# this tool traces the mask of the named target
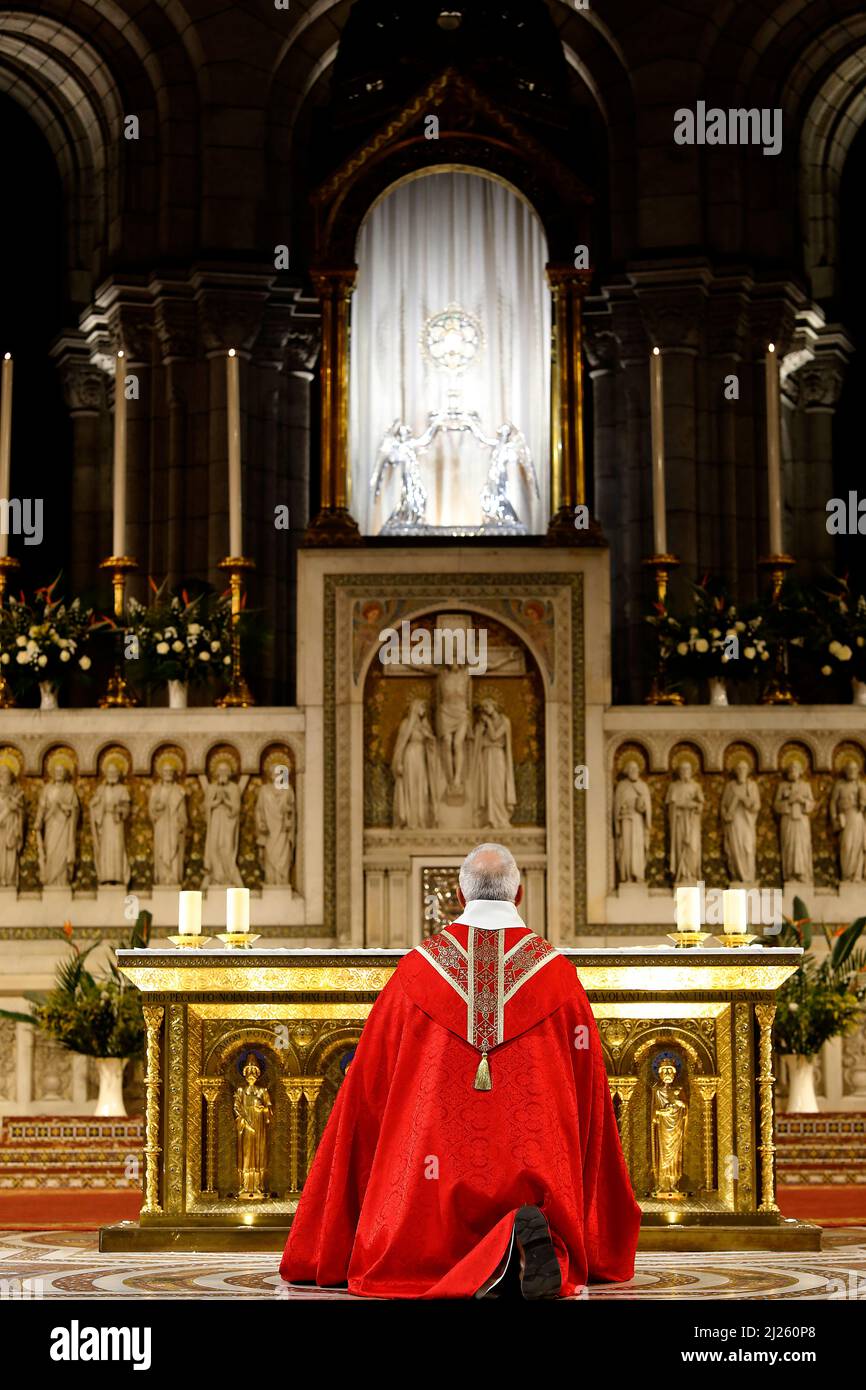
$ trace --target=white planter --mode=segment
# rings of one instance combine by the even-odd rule
[[[44,710],[57,710],[58,706],[57,691],[56,681],[50,680],[39,681],[40,703],[39,709]]]
[[[728,700],[726,684],[724,678],[717,678],[709,678],[709,699],[708,703],[712,706],[728,706],[729,702]]]
[[[788,1056],[786,1060],[789,1091],[787,1105],[787,1113],[806,1114],[819,1113],[819,1107],[815,1086],[813,1059],[808,1057]]]
[[[170,709],[178,709],[187,708],[188,700],[188,682],[177,680],[168,680],[168,697]]]
[[[866,681],[862,681],[852,677],[852,688],[853,694],[852,699],[852,703],[857,706],[866,706]]]
[[[123,1096],[123,1076],[125,1065],[125,1058],[99,1058],[95,1059],[99,1080],[99,1091],[95,1113],[97,1116],[112,1117],[127,1117]]]

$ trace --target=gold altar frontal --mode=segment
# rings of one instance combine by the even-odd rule
[[[370,1009],[404,952],[400,950],[299,950],[295,949],[118,951],[119,967],[143,993],[147,1038],[146,1120],[141,1220],[105,1227],[100,1234],[101,1250],[200,1250],[281,1249],[333,1101]],[[820,1228],[783,1217],[775,1204],[772,1028],[775,992],[797,966],[800,951],[756,948],[644,948],[568,950],[598,1022],[623,1147],[643,1214],[641,1250],[820,1249]],[[657,1117],[671,1094],[677,1096],[676,1175],[667,1170],[668,1190],[659,1190]]]

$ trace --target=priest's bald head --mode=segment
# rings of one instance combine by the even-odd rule
[[[523,887],[520,883],[519,869],[510,851],[504,845],[493,843],[484,843],[475,848],[466,856],[459,873],[458,898],[462,907],[471,902],[481,900],[507,901],[519,905],[523,896]]]

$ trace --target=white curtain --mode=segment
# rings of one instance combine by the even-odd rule
[[[458,390],[461,409],[478,411],[485,436],[493,436],[500,425],[510,422],[525,435],[538,480],[539,498],[520,475],[509,477],[508,498],[530,532],[544,532],[549,515],[550,295],[545,276],[547,249],[543,229],[535,212],[509,188],[478,173],[435,172],[398,186],[373,208],[361,228],[357,244],[358,278],[352,305],[350,351],[350,434],[352,509],[364,534],[377,534],[396,504],[400,485],[394,477],[376,504],[369,485],[385,433],[397,418],[419,435],[427,427],[429,411],[447,408],[449,390]],[[418,457],[428,501],[427,523],[447,528],[482,524],[480,498],[490,461],[490,451],[468,431],[442,430]],[[421,351],[424,321],[453,304],[480,320],[484,344],[470,369],[454,381],[432,365]]]

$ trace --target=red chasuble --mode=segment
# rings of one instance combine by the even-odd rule
[[[283,1279],[329,1286],[347,1283],[353,1294],[389,1298],[470,1298],[494,1273],[510,1248],[516,1211],[523,1205],[540,1205],[549,1223],[562,1274],[561,1295],[571,1295],[590,1279],[622,1282],[632,1277],[640,1217],[621,1149],[596,1026],[573,964],[522,924],[511,904],[483,904],[509,910],[516,926],[494,929],[455,923],[406,955],[371,1010],[308,1176],[280,1266]]]

